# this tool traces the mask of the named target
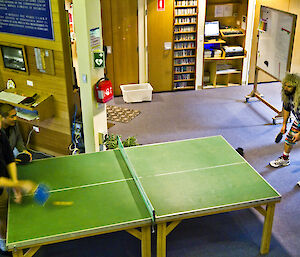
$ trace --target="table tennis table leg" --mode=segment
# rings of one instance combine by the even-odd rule
[[[151,226],[146,226],[141,228],[142,236],[141,241],[142,257],[151,257]]]
[[[260,252],[262,254],[267,254],[269,251],[271,238],[272,230],[273,219],[275,210],[275,203],[271,203],[266,205],[266,214],[263,227],[263,231],[261,243]]]
[[[29,248],[25,254],[24,254],[22,249],[15,249],[12,251],[13,257],[31,257],[38,251],[41,246],[37,246]]]
[[[142,257],[151,257],[151,227],[150,225],[148,226],[141,227],[141,231],[140,229],[130,229],[126,230],[127,232],[135,237],[140,240],[141,240],[141,253]]]
[[[13,250],[12,255],[13,253],[13,257],[23,257],[24,255],[23,254],[23,250],[21,249],[15,249],[17,250]]]
[[[167,224],[165,223],[159,223],[161,224],[157,224],[157,257],[166,257],[166,246],[167,228]]]

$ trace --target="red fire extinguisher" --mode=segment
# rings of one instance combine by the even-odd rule
[[[113,98],[113,89],[111,81],[106,78],[102,78],[100,79],[99,79],[94,88],[95,92],[95,95],[97,102],[101,103],[105,103],[109,101]]]

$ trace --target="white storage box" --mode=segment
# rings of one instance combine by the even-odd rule
[[[123,100],[127,103],[135,102],[150,101],[152,100],[152,93],[153,89],[151,85],[148,83],[143,83],[141,84],[135,84],[121,85],[120,87],[122,91],[123,96]]]

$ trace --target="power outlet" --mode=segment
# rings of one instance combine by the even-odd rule
[[[33,130],[38,133],[40,132],[40,130],[38,126],[33,126]]]

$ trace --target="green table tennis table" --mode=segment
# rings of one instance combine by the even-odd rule
[[[125,230],[141,240],[141,257],[151,257],[151,228],[155,223],[157,231],[157,257],[167,256],[166,247],[167,235],[184,219],[254,207],[265,217],[264,221],[260,252],[265,255],[269,250],[275,206],[281,199],[280,194],[271,186],[236,152],[222,136],[209,137],[134,147],[118,150],[112,150],[101,152],[33,161],[31,164],[18,167],[20,179],[31,179],[36,182],[47,184],[51,190],[51,196],[44,206],[40,206],[35,203],[31,196],[25,196],[22,205],[15,204],[11,199],[9,205],[7,235],[7,247],[13,251],[13,256],[31,256],[43,245],[117,231]],[[52,201],[74,201],[72,206],[54,206]],[[25,255],[22,250],[29,247]]]

